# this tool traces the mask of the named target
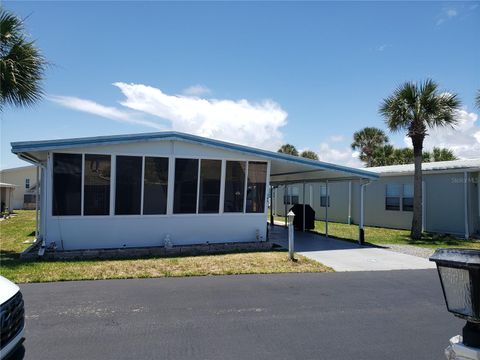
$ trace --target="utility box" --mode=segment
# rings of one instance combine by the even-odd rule
[[[303,230],[303,204],[295,204],[289,209],[295,213],[294,221],[293,222],[295,229],[299,230]],[[315,225],[315,212],[311,206],[305,203],[305,229],[307,230],[314,229]]]

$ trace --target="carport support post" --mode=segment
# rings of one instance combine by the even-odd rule
[[[287,202],[285,200],[287,199],[288,193],[288,186],[286,185],[284,185],[284,195],[283,199],[284,203],[285,213],[284,211],[285,217],[285,227],[288,227],[287,216]]]
[[[464,171],[464,216],[465,236],[464,234],[465,239],[469,239],[469,228],[468,209],[468,173]]]
[[[273,209],[274,205],[273,198],[273,186],[270,186],[270,226],[273,227],[274,223],[274,218]]]
[[[329,194],[328,180],[326,180],[326,194],[325,219],[326,239],[327,238],[328,240],[328,208],[330,203]]]
[[[359,232],[359,244],[362,245],[364,244],[364,192],[365,186],[366,184],[361,183],[360,186],[360,213]]]
[[[302,207],[303,212],[303,216],[302,231],[305,232],[305,182],[303,182],[303,209]]]

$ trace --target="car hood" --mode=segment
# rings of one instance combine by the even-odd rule
[[[20,290],[18,286],[4,277],[0,276],[0,304],[2,304],[8,300],[12,297]]]

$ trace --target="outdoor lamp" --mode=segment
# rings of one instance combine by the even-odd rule
[[[446,304],[448,311],[461,318],[467,321],[463,329],[463,345],[480,349],[480,250],[466,249],[437,249],[430,260],[436,263]]]
[[[294,217],[295,217],[295,213],[291,210],[290,210],[287,215],[287,219],[289,227],[291,225],[293,225]]]

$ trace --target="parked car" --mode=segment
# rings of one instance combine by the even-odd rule
[[[16,349],[24,341],[24,301],[19,287],[4,277],[0,276],[0,359],[4,359]]]

